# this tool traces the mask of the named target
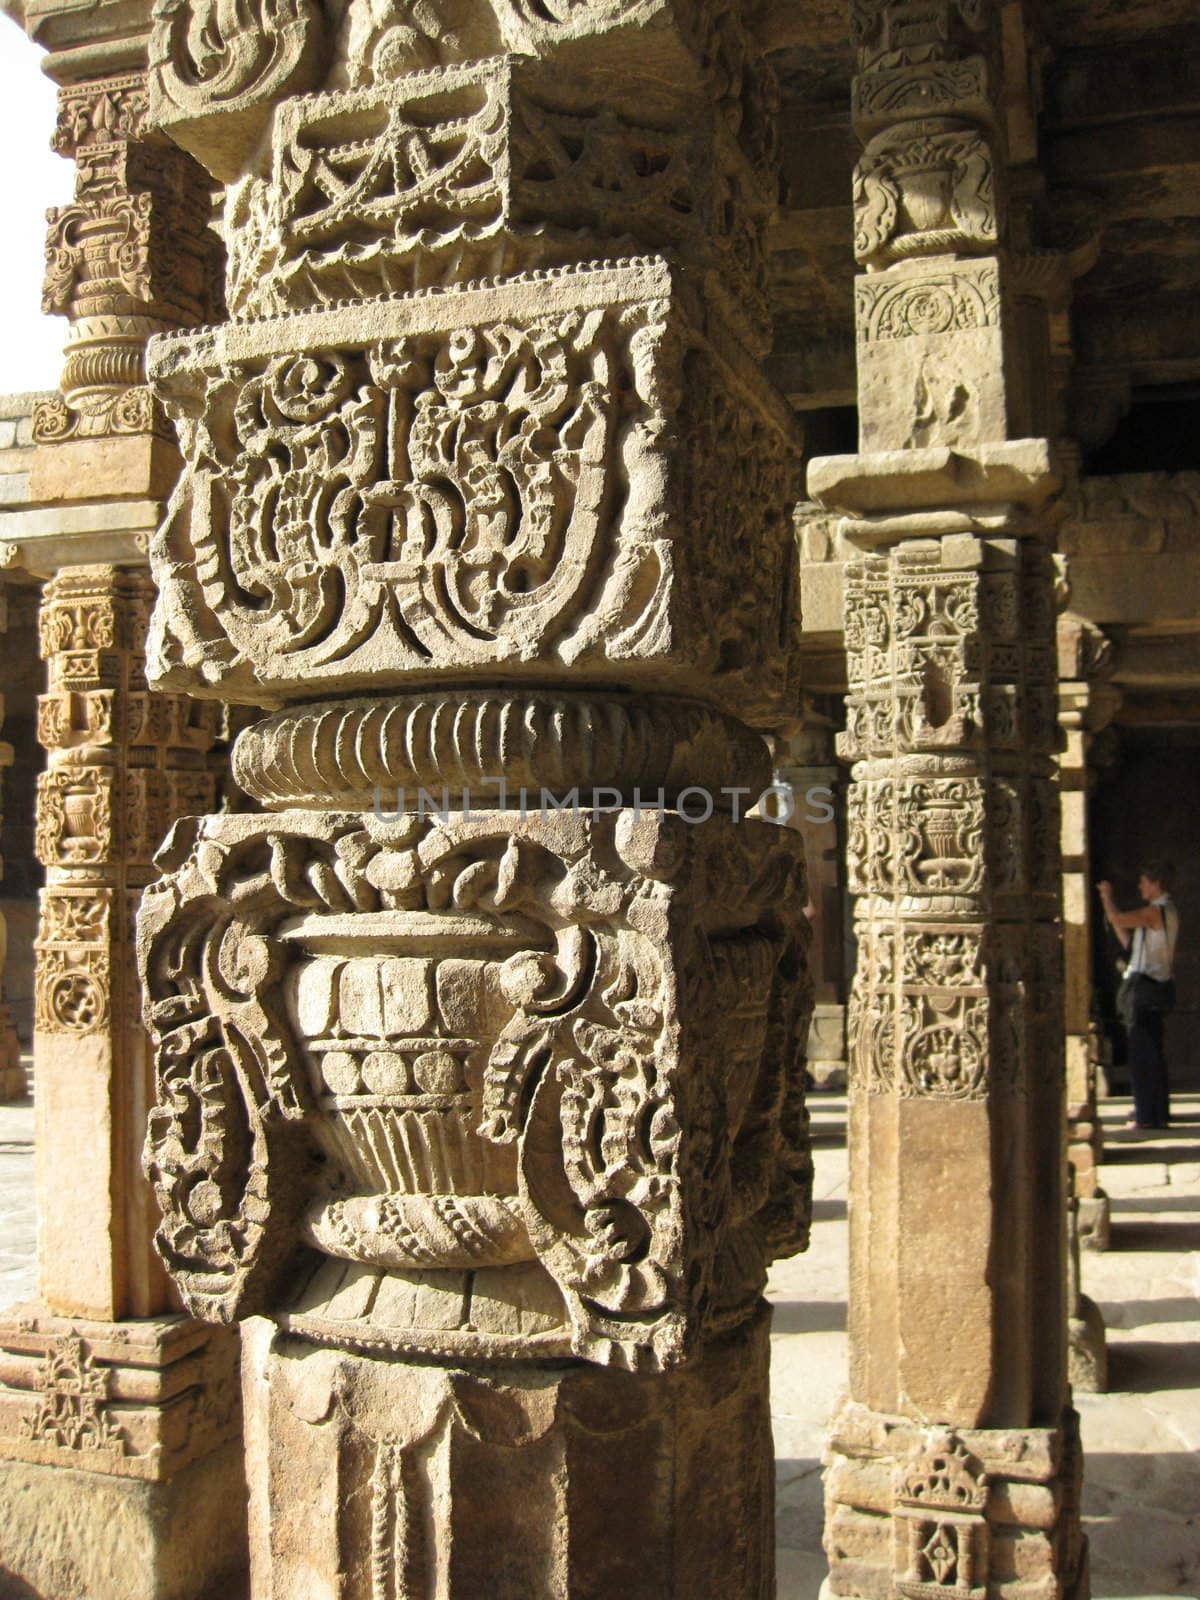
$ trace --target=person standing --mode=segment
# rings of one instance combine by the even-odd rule
[[[1164,1021],[1174,1002],[1173,965],[1179,930],[1179,915],[1170,894],[1174,868],[1166,861],[1153,861],[1142,866],[1137,887],[1145,904],[1131,911],[1118,910],[1109,881],[1099,882],[1098,888],[1105,916],[1124,949],[1131,950],[1118,1000],[1118,1008],[1127,1030],[1135,1116],[1127,1126],[1145,1129],[1169,1126],[1169,1088],[1164,1046]]]

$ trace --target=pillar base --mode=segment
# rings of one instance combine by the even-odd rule
[[[1086,1544],[1079,1530],[1078,1505],[1081,1464],[1076,1414],[1068,1410],[1059,1429],[955,1429],[922,1427],[908,1419],[882,1415],[847,1401],[834,1417],[827,1454],[825,1547],[831,1565],[822,1600],[1053,1600],[1086,1597]]]
[[[1081,1248],[1097,1251],[1108,1250],[1111,1234],[1111,1207],[1108,1195],[1102,1190],[1098,1190],[1095,1194],[1087,1198],[1080,1198],[1078,1205],[1078,1234]]]
[[[37,1596],[39,1600],[207,1600],[210,1595],[226,1600],[239,1593],[238,1579],[245,1569],[244,1474],[240,1445],[234,1440],[162,1482],[113,1477],[97,1472],[0,1459],[0,1595]]]
[[[817,1002],[814,1006],[807,1042],[807,1069],[814,1088],[827,1090],[844,1090],[847,1084],[846,1037],[846,1007],[842,1004]]]
[[[1107,1389],[1107,1362],[1106,1329],[1100,1309],[1090,1297],[1080,1294],[1073,1314],[1069,1321],[1068,1367],[1069,1379],[1073,1389],[1086,1393],[1105,1393]]]
[[[243,1364],[254,1594],[274,1600],[300,1600],[335,1592],[344,1600],[400,1600],[436,1589],[445,1600],[522,1600],[553,1595],[566,1600],[696,1600],[769,1600],[774,1593],[773,1466],[768,1403],[768,1318],[764,1310],[750,1326],[713,1345],[692,1365],[661,1376],[576,1364],[463,1367],[378,1358],[311,1344],[259,1318],[244,1324]]]
[[[59,1318],[35,1303],[8,1309],[0,1323],[0,1595],[17,1580],[46,1600],[195,1600],[220,1578],[234,1574],[246,1564],[237,1335],[179,1315],[117,1323]]]
[[[7,1309],[0,1321],[0,1459],[84,1470],[109,1476],[162,1481],[239,1435],[238,1347],[237,1334],[179,1315],[112,1323],[54,1316],[36,1302]]]

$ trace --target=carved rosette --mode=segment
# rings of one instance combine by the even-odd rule
[[[291,812],[180,825],[163,854],[167,877],[144,896],[139,953],[160,1077],[146,1160],[164,1215],[158,1243],[192,1310],[225,1319],[284,1302],[286,1325],[322,1341],[457,1356],[573,1354],[632,1368],[672,1366],[704,1337],[740,1324],[755,1309],[769,1256],[801,1247],[806,1236],[808,1163],[799,1075],[790,1052],[803,992],[803,870],[794,834],[762,824],[689,826],[677,818],[628,810],[601,817],[501,813],[455,821]],[[433,1306],[419,1292],[419,1274],[435,1270],[445,1290]],[[347,1263],[366,1292],[346,1314]]]

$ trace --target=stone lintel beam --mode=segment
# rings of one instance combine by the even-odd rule
[[[54,82],[64,85],[115,73],[145,70],[150,26],[150,0],[106,0],[102,5],[76,6],[57,0],[25,0],[21,20],[28,37],[47,51],[41,68]]]
[[[147,566],[150,539],[161,517],[162,503],[155,500],[78,502],[57,507],[32,507],[6,514],[0,524],[0,563],[7,570],[44,581],[63,567],[75,565],[106,565],[135,568]]]

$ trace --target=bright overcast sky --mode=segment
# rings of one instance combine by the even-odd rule
[[[42,51],[34,47],[10,18],[0,15],[0,196],[7,244],[0,258],[0,394],[56,388],[66,325],[64,319],[44,317],[40,310],[46,207],[70,200],[73,164],[53,154],[49,147],[55,120],[55,88],[39,69]]]

